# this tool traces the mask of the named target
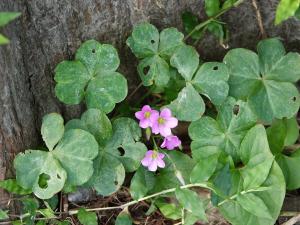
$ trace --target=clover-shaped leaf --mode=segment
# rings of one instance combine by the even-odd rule
[[[286,182],[287,189],[290,190],[296,189],[300,187],[300,177],[298,172],[300,168],[300,149],[297,149],[291,152],[285,150],[285,146],[288,146],[294,144],[298,138],[299,134],[298,126],[297,121],[295,117],[291,118],[292,119],[275,120],[271,126],[267,129],[268,139],[272,153],[273,153],[277,162],[281,168],[285,178]]]
[[[224,63],[229,67],[230,73],[229,86],[230,84],[230,95],[239,99],[247,99],[251,107],[262,121],[269,123],[275,118],[280,119],[284,117],[290,118],[298,111],[300,104],[300,98],[298,90],[292,83],[300,79],[300,55],[297,53],[289,53],[285,54],[284,48],[281,42],[277,39],[269,39],[259,42],[257,47],[258,55],[250,50],[242,49],[234,49],[228,52],[224,59]]]
[[[175,28],[169,28],[165,29],[160,32],[151,24],[147,23],[142,23],[134,27],[133,31],[131,36],[127,39],[126,43],[131,49],[135,56],[141,60],[138,66],[138,72],[145,86],[149,86],[154,83],[158,86],[165,86],[168,84],[170,77],[170,70],[169,66],[168,61],[171,56],[176,49],[183,44],[183,39],[184,35]]]
[[[234,161],[238,161],[238,150],[240,146],[242,140],[247,132],[251,127],[255,125],[256,121],[256,117],[245,102],[240,101],[236,101],[232,98],[228,98],[218,109],[218,115],[216,120],[210,117],[203,117],[196,121],[192,122],[189,128],[189,134],[192,140],[191,146],[192,150],[193,158],[197,160],[201,160],[204,152],[210,152],[214,155],[220,149],[225,152],[232,157]]]
[[[89,133],[83,130],[77,129],[71,129],[65,132],[63,126],[63,119],[59,114],[54,113],[46,115],[43,119],[42,130],[43,139],[50,151],[32,150],[28,150],[23,153],[18,154],[15,159],[14,164],[16,171],[17,182],[24,188],[32,190],[36,196],[42,199],[48,199],[58,192],[61,191],[66,182],[71,185],[80,185],[86,182],[93,174],[93,164],[92,160],[98,155],[98,145],[94,137]]]
[[[234,185],[232,185],[231,196],[237,196],[234,200],[219,203],[219,209],[222,214],[231,224],[236,225],[243,224],[245,220],[250,225],[273,225],[278,217],[285,195],[285,184],[283,175],[280,168],[276,162],[274,162],[269,148],[267,142],[267,138],[265,130],[262,125],[257,125],[250,130],[249,130],[242,142],[241,147],[238,153],[244,167],[231,169],[233,175]]]
[[[120,188],[124,181],[125,175],[125,171],[132,172],[138,169],[140,165],[140,162],[144,156],[147,150],[146,146],[142,143],[138,142],[141,136],[141,130],[136,122],[129,118],[119,118],[114,121],[112,126],[104,113],[97,109],[89,109],[82,115],[81,120],[77,119],[69,121],[66,125],[66,129],[80,128],[89,132],[94,135],[94,136],[98,142],[99,148],[99,156],[94,161],[94,173],[93,175],[86,185],[91,186],[101,195],[110,195]]]
[[[225,64],[216,62],[211,62],[202,64],[199,69],[199,56],[196,50],[192,46],[183,45],[175,51],[170,60],[171,65],[174,66],[186,81],[186,87],[182,89],[177,98],[168,106],[172,109],[179,120],[188,121],[194,121],[200,118],[203,114],[205,110],[205,104],[200,94],[207,96],[215,105],[219,105],[223,103],[227,97],[229,89],[227,82],[229,78],[229,73]]]
[[[57,65],[55,71],[56,73],[54,78],[57,83],[55,90],[57,97],[63,102],[67,104],[79,104],[84,98],[88,108],[97,108],[107,113],[111,112],[115,106],[115,104],[124,100],[127,94],[127,81],[120,73],[115,72],[118,67],[120,62],[117,51],[113,46],[106,44],[101,44],[94,40],[89,40],[82,44],[76,53],[75,61],[64,61]]]

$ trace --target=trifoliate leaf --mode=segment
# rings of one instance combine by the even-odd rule
[[[95,212],[89,212],[82,208],[80,210],[79,208],[78,216],[77,214],[78,219],[82,225],[96,225],[98,224],[97,220],[97,216]]]
[[[281,0],[278,5],[276,11],[275,24],[277,25],[281,23],[283,21],[294,15],[299,7],[300,1],[298,0]]]
[[[269,173],[267,178],[262,185],[262,187],[266,187],[264,191],[252,192],[255,197],[261,199],[257,201],[261,202],[255,205],[256,209],[252,208],[252,203],[248,202],[246,207],[246,204],[242,205],[237,201],[227,201],[223,204],[218,207],[222,215],[233,225],[238,225],[243,224],[246,220],[249,225],[273,225],[276,221],[280,213],[284,198],[285,194],[285,185],[284,178],[280,169],[275,161],[272,166]],[[260,216],[263,211],[269,212],[270,217],[269,219],[266,215]],[[238,191],[232,194],[240,194],[241,190]],[[239,182],[242,182],[241,177]]]
[[[57,65],[55,72],[55,80],[57,84],[55,89],[57,97],[63,102],[67,104],[79,104],[86,96],[85,100],[89,108],[97,108],[107,113],[111,112],[115,106],[115,104],[124,100],[127,94],[127,83],[125,78],[120,74],[114,71],[118,68],[120,62],[117,51],[113,46],[105,44],[101,44],[94,40],[89,40],[82,44],[80,48],[77,51],[75,61],[64,61]]]
[[[216,148],[221,150],[225,152],[231,156],[237,163],[238,159],[238,150],[240,146],[241,142],[249,129],[254,126],[256,121],[256,117],[245,102],[240,101],[236,101],[232,98],[228,98],[224,104],[218,108],[218,115],[216,121],[210,117],[203,117],[196,121],[192,122],[189,128],[189,134],[192,140],[191,146],[192,150],[193,158],[197,159],[201,159],[202,153],[203,151],[207,151],[207,148]]]
[[[181,218],[181,207],[173,203],[167,203],[162,199],[157,199],[155,202],[155,204],[163,215],[165,215],[163,216],[169,219],[176,220],[177,220]]]
[[[183,44],[183,34],[174,28],[169,28],[165,29],[160,32],[152,25],[148,23],[142,23],[134,27],[133,31],[131,36],[127,39],[126,43],[130,48],[137,58],[141,59],[141,60],[138,66],[138,72],[141,78],[144,85],[149,86],[155,83],[155,85],[162,87],[167,85],[169,81],[170,77],[170,69],[167,61],[176,49]]]
[[[62,137],[64,133],[64,121],[61,115],[56,113],[50,113],[52,114],[47,114],[47,115],[43,117],[42,127],[41,128],[41,132],[43,139],[47,146],[50,151],[52,151],[54,147]]]
[[[208,17],[211,17],[217,14],[220,10],[220,1],[218,0],[205,0],[205,11]]]
[[[49,199],[55,194],[63,189],[66,181],[67,181],[69,185],[80,185],[86,182],[93,174],[93,159],[98,155],[98,145],[94,137],[86,131],[78,129],[71,129],[63,133],[64,130],[62,117],[56,114],[47,114],[43,121],[42,128],[43,137],[48,146],[50,151],[32,150],[28,150],[23,153],[18,154],[14,161],[14,165],[16,170],[16,175],[17,181],[24,189],[31,189],[36,196],[42,199]],[[53,135],[56,131],[57,135]],[[55,146],[54,150],[51,149]]]
[[[8,180],[4,180],[0,181],[0,188],[2,188],[11,193],[20,195],[24,195],[32,193],[32,191],[27,189],[22,188],[17,182],[15,179],[6,179]]]
[[[300,55],[297,53],[291,53],[285,54],[282,44],[278,39],[267,39],[262,41],[258,45],[258,55],[250,50],[242,49],[234,49],[228,52],[224,59],[225,64],[229,67],[230,73],[229,86],[230,84],[230,95],[240,99],[247,99],[251,108],[252,108],[260,120],[269,123],[275,118],[281,119],[285,117],[290,118],[298,111],[300,103],[300,98],[298,90],[292,83],[300,79]]]
[[[19,153],[15,159],[14,164],[16,171],[16,178],[18,182],[22,187],[27,189],[31,189],[37,197],[43,199],[47,199],[51,198],[54,194],[58,193],[63,187],[67,177],[67,173],[61,166],[57,160],[51,153],[38,150],[28,150],[23,153]]]

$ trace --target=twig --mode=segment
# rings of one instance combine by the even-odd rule
[[[244,1],[245,0],[239,0],[233,4],[232,7],[221,10],[220,12],[213,16],[209,18],[205,21],[201,23],[194,27],[194,28],[184,39],[185,41],[192,35],[196,32],[200,30],[204,27],[211,22],[215,20],[226,12],[234,7],[236,7]]]
[[[143,85],[142,82],[140,83],[139,84],[131,93],[127,98],[127,100],[130,100],[132,97],[142,86]]]
[[[263,24],[262,19],[262,17],[257,4],[256,0],[252,0],[252,4],[256,12],[257,21],[259,26],[260,32],[262,36],[263,39],[267,37]]]
[[[293,225],[300,221],[300,214],[299,214],[295,216],[290,219],[286,222],[281,225]]]

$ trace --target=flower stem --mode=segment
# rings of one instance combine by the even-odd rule
[[[201,23],[194,27],[194,28],[184,39],[185,41],[192,35],[196,32],[200,30],[210,23],[211,22],[215,20],[222,15],[232,8],[235,7],[236,7],[244,1],[242,0],[238,0],[238,1],[234,3],[231,7],[223,9],[218,13],[215,15],[211,17],[205,21]]]

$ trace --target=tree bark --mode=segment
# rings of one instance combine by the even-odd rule
[[[67,106],[59,102],[54,93],[55,83],[53,79],[55,66],[64,59],[73,59],[75,51],[84,40],[95,39],[103,43],[113,44],[119,51],[121,62],[120,70],[128,80],[130,93],[140,81],[136,72],[136,59],[126,46],[125,42],[134,25],[143,21],[149,21],[161,29],[172,26],[182,30],[181,13],[186,10],[191,11],[199,15],[201,19],[205,19],[203,0],[66,0],[0,0],[0,11],[18,11],[22,13],[21,17],[7,26],[3,31],[11,40],[10,45],[0,46],[0,180],[14,175],[13,160],[17,153],[29,148],[34,148],[42,144],[40,132],[41,119],[46,113],[55,112],[61,113],[66,120],[79,115],[84,110],[84,105]],[[230,32],[229,48],[244,47],[254,49],[261,36],[257,18],[257,14],[251,0],[245,0],[239,7],[231,10],[221,18],[227,23]],[[291,19],[279,26],[274,26],[274,13],[278,0],[257,0],[265,31],[268,36],[280,36],[289,50],[299,51],[300,24],[296,19]],[[205,60],[220,60],[228,50],[219,45],[212,35],[206,35],[197,46],[201,58]],[[4,207],[10,197],[7,193],[0,190],[0,206]]]

